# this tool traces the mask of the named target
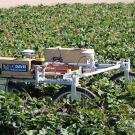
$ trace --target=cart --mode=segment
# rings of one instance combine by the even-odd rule
[[[120,82],[123,83],[130,83],[134,81],[135,81],[135,73],[131,72],[130,65],[130,60],[126,61],[122,61],[116,62],[112,64],[100,64],[94,60],[93,51],[88,49],[84,50],[80,49],[75,49],[77,53],[81,50],[81,53],[78,54],[79,58],[76,56],[77,59],[74,63],[74,59],[71,55],[61,56],[63,51],[63,55],[65,55],[65,53],[62,49],[58,48],[54,48],[51,50],[47,50],[49,56],[45,56],[49,58],[53,49],[53,54],[59,52],[59,56],[51,57],[54,59],[51,61],[44,61],[44,57],[37,58],[36,63],[34,60],[34,64],[32,64],[31,63],[33,63],[33,59],[27,60],[17,61],[17,64],[10,64],[8,63],[14,61],[12,58],[8,59],[7,63],[5,65],[5,60],[4,60],[3,64],[4,63],[1,67],[1,76],[0,74],[1,80],[0,85],[5,87],[3,88],[8,89],[9,89],[9,85],[8,87],[9,82],[18,82],[33,83],[35,86],[35,88],[39,88],[39,84],[62,84],[70,87],[63,88],[54,94],[53,98],[53,102],[56,103],[61,102],[64,98],[69,98],[73,101],[78,99],[82,99],[83,101],[88,99],[92,99],[92,100],[96,98],[96,95],[89,90],[85,88],[82,88],[79,82],[80,79],[95,75],[109,71],[116,70],[120,70],[121,72],[112,76],[110,79],[114,81],[116,83]],[[29,57],[31,57],[33,51],[29,50],[24,50],[26,51],[22,51]],[[66,62],[62,60],[67,58],[66,57],[70,58],[70,61]],[[16,89],[15,87],[11,88],[10,86],[10,90],[15,91]],[[67,50],[65,49],[64,51],[69,51],[71,54],[71,50]],[[72,55],[76,55],[74,50]],[[26,64],[30,62],[30,66],[29,65]],[[79,55],[81,54],[82,56]]]

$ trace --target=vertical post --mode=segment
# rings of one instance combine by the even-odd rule
[[[45,79],[45,66],[41,67],[43,68],[42,71],[42,78]]]
[[[45,79],[45,76],[46,72],[45,71],[48,64],[48,62],[45,62],[42,66],[43,70],[42,71],[42,78]]]
[[[130,67],[130,60],[129,58],[127,62],[125,62],[124,77],[125,75],[125,83],[129,83],[130,81],[129,75]]]
[[[35,76],[34,74],[35,80],[35,87],[38,87],[39,85],[39,72],[38,67],[40,66],[36,65],[35,66]]]
[[[0,90],[2,90],[7,91],[8,89],[8,82],[9,82],[7,78],[0,78]]]
[[[79,84],[79,80],[78,75],[74,74],[73,73],[72,79],[73,83],[72,81],[71,90],[71,97],[72,101],[73,101],[77,99],[76,86],[80,85]]]

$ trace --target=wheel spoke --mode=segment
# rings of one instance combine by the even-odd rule
[[[95,104],[92,102],[96,102],[92,99],[95,99],[96,94],[95,96],[92,92],[91,92],[88,90],[84,88],[77,87],[76,90],[77,90],[76,93],[76,102],[80,107],[85,108],[91,107]],[[58,103],[56,104],[60,103],[64,104],[66,103],[70,103],[72,102],[71,97],[71,91],[70,89],[65,87],[65,91],[64,89],[58,91],[54,96],[54,103]]]

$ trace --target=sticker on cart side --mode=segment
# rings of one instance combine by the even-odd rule
[[[2,71],[6,71],[17,72],[27,72],[27,65],[23,64],[2,64]]]

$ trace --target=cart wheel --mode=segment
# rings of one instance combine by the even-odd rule
[[[78,105],[84,108],[92,107],[96,106],[96,102],[95,101],[96,95],[87,89],[86,88],[78,87],[76,89],[77,97]],[[56,104],[57,103],[59,104],[64,103],[64,104],[71,101],[71,87],[69,86],[65,87],[62,87],[57,93],[56,92],[53,98],[53,102]]]
[[[109,79],[115,82],[117,84],[125,85],[124,84],[125,80],[124,76],[124,72],[120,72],[120,73],[114,75]],[[129,72],[129,83],[131,83],[135,82],[135,73],[133,72]]]
[[[9,81],[7,85],[7,91],[10,92],[19,93],[23,91],[21,86],[16,84],[17,83],[15,83],[11,81]]]

